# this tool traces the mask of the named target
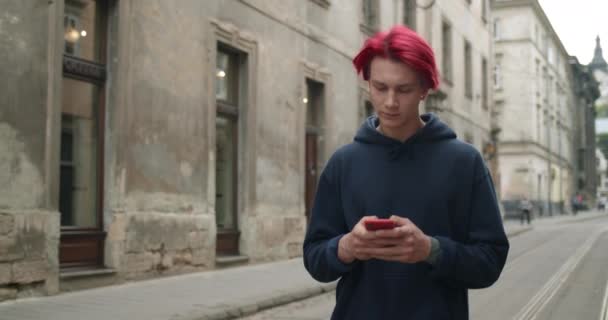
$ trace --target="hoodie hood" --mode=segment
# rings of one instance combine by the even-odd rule
[[[404,154],[408,154],[411,159],[414,156],[416,145],[425,144],[443,140],[456,139],[456,134],[432,112],[421,115],[421,120],[426,124],[404,142],[385,136],[376,129],[379,124],[379,120],[377,116],[373,115],[366,119],[366,120],[359,129],[354,139],[355,141],[360,143],[382,145],[386,146],[391,159],[395,160]]]

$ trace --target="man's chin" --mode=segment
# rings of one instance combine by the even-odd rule
[[[385,118],[381,118],[380,121],[381,125],[386,128],[399,128],[404,126],[405,125],[405,121],[403,119]]]

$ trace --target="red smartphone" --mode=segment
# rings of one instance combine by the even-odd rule
[[[392,229],[396,227],[396,225],[394,221],[389,219],[369,219],[364,221],[365,228],[369,231],[381,230],[386,229]]]

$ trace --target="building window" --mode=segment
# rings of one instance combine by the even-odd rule
[[[547,76],[546,78],[545,91],[545,98],[548,103],[550,98],[551,100],[552,94],[552,87],[553,79],[551,76]]]
[[[229,52],[225,50],[219,49],[216,59],[216,66],[217,70],[216,77],[216,85],[215,90],[217,100],[222,102],[222,106],[232,108],[236,113],[238,102],[238,82],[239,78],[238,73],[238,64],[237,66],[238,55]]]
[[[536,108],[536,133],[537,141],[540,145],[542,141],[542,129],[541,131],[543,121],[542,116],[542,110],[540,105],[537,105]]]
[[[416,29],[416,10],[417,6],[416,4],[416,0],[404,0],[403,3],[404,8],[403,17],[403,24],[414,30]]]
[[[91,61],[99,62],[102,58],[102,48],[105,39],[100,36],[105,19],[100,9],[105,6],[103,1],[85,0],[66,0],[65,4],[64,23],[64,53]]]
[[[219,230],[237,230],[237,195],[238,149],[239,97],[239,88],[241,84],[241,72],[240,68],[241,62],[245,59],[244,54],[223,45],[218,45],[216,59],[216,82],[215,86],[217,107],[216,124],[216,183],[216,224]]]
[[[452,81],[452,36],[451,25],[444,21],[442,24],[442,67],[443,77],[447,82],[451,83]]]
[[[98,85],[65,77],[63,81],[61,143],[60,152],[61,156],[60,169],[60,208],[62,225],[67,226],[87,228],[98,226],[96,211],[99,204],[97,192],[99,176],[98,172],[102,164],[98,156],[101,145],[99,104],[101,91]]]
[[[547,59],[549,63],[549,64],[554,65],[555,63],[555,59],[554,51],[553,47],[549,45],[547,51]]]
[[[489,16],[488,9],[488,5],[487,1],[489,0],[481,0],[482,8],[482,20],[484,24],[487,24],[488,20],[488,14]]]
[[[319,174],[322,168],[321,161],[322,157],[320,153],[323,149],[322,142],[322,123],[324,122],[322,112],[324,108],[325,94],[325,87],[324,83],[316,81],[312,79],[306,79],[306,127],[305,150],[305,207],[307,220],[309,219],[314,201]]]
[[[365,89],[361,88],[359,88],[358,119],[359,123],[357,124],[360,124],[365,121],[368,117],[374,114],[374,110],[373,106],[370,101],[369,94]]]
[[[494,88],[497,89],[501,89],[502,87],[502,75],[501,66],[499,62],[497,60],[494,67],[494,76],[493,74],[494,82]]]
[[[581,171],[585,170],[585,148],[582,147],[578,149],[578,166]],[[584,187],[584,182],[583,185]]]
[[[61,121],[59,179],[59,205],[61,228],[61,235],[59,258],[62,267],[75,266],[98,265],[103,263],[103,243],[105,235],[102,229],[102,211],[103,171],[104,107],[103,103],[105,78],[105,46],[107,11],[107,6],[104,1],[84,0],[66,0],[64,10],[64,40],[63,73],[61,103]],[[82,245],[74,246],[79,241]]]
[[[81,29],[78,17],[70,13],[66,13],[64,17],[64,27],[65,33],[64,40],[64,53],[72,55],[78,55],[78,49],[80,34]],[[66,8],[70,8],[69,1],[67,5],[66,3]],[[85,32],[86,35],[86,29]]]
[[[537,58],[535,61],[535,76],[536,90],[536,94],[539,98],[540,97],[541,89],[541,77],[542,77],[540,69],[540,62]]]
[[[365,102],[365,110],[366,118],[372,116],[374,113],[374,109],[372,103],[368,100],[366,101]]]
[[[248,151],[255,150],[255,139],[251,139],[256,131],[251,117],[255,114],[256,106],[255,95],[257,84],[254,80],[257,68],[258,42],[249,37],[245,38],[241,36],[244,32],[216,21],[211,21],[216,46],[213,55],[215,66],[207,75],[213,86],[214,95],[211,101],[215,103],[210,108],[216,112],[210,116],[213,136],[209,142],[214,150],[215,159],[210,160],[214,170],[207,176],[213,179],[210,189],[214,191],[215,203],[213,208],[216,227],[216,257],[240,255],[241,232],[240,228],[242,224],[240,220],[242,208],[249,207],[250,195],[255,193],[256,185],[248,182],[255,180],[255,171],[252,166],[254,160]]]
[[[495,18],[494,20],[493,29],[493,34],[494,40],[500,40],[502,36],[501,31],[501,21],[499,18]]]
[[[377,31],[379,26],[379,0],[362,0],[362,21],[361,25],[362,29],[365,33],[369,34],[373,33]]]
[[[465,61],[464,62],[465,70],[464,74],[465,90],[465,94],[468,98],[472,98],[473,93],[472,74],[472,50],[470,42],[465,40],[464,51],[464,57]]]
[[[369,100],[365,100],[360,112],[360,122],[363,122],[368,118],[374,114],[374,109],[372,104]]]
[[[482,95],[482,99],[481,104],[483,109],[486,110],[488,109],[488,71],[487,60],[484,58],[482,58]]]
[[[330,5],[330,1],[328,0],[310,0],[314,3],[322,7],[323,8],[328,9]]]
[[[547,57],[548,43],[548,39],[546,35],[544,34],[542,34],[541,37],[541,51],[543,55],[543,56]]]

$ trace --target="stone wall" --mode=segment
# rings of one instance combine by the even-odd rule
[[[7,210],[0,210],[0,300],[44,294],[56,293],[58,289],[58,273],[59,219],[58,214],[54,212],[35,211],[25,212],[11,212]]]
[[[129,279],[161,274],[179,273],[198,270],[205,270],[214,267],[213,259],[215,255],[214,239],[215,233],[208,218],[199,216],[190,216],[182,214],[162,214],[140,213],[138,214],[116,214],[108,234],[106,263],[118,270],[124,279]]]
[[[57,11],[61,10],[57,5],[35,0],[10,0],[0,3],[0,68],[4,82],[0,87],[0,300],[54,293],[58,291],[59,214],[52,207],[53,189],[51,185],[56,176],[48,168],[54,168],[53,156],[59,153],[52,151],[57,145],[52,137],[58,133],[48,125],[54,117],[57,100],[49,80],[57,75],[50,66],[56,62],[55,41],[48,40],[57,34],[53,27]]]

